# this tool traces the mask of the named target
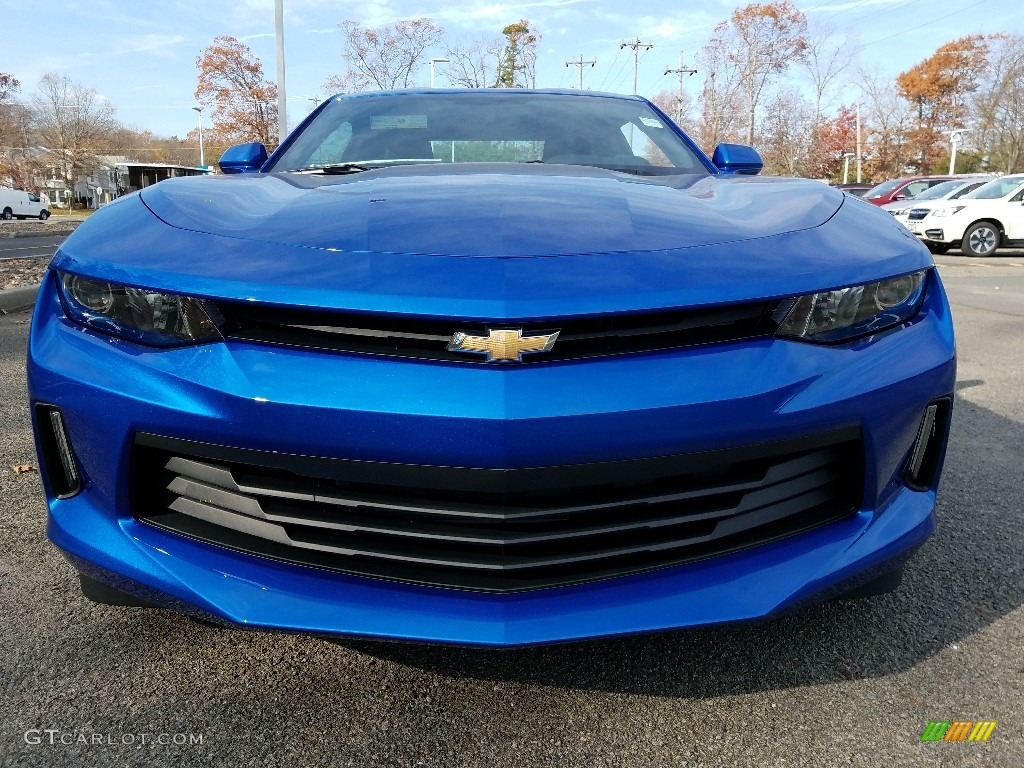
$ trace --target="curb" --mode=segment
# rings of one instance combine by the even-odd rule
[[[59,236],[66,237],[73,233],[76,227],[70,225],[69,227],[45,231],[19,231],[5,232],[0,229],[0,239],[10,239]]]
[[[0,315],[4,315],[19,310],[25,309],[34,305],[40,285],[36,285],[4,290],[0,290]]]

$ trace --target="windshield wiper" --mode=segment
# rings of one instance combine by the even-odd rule
[[[296,169],[291,169],[287,172],[305,173],[344,174],[354,173],[371,170],[376,168],[407,164],[440,163],[440,159],[432,158],[395,158],[393,159],[375,159],[312,165]]]
[[[370,169],[369,166],[360,163],[352,162],[347,162],[343,163],[338,163],[318,165],[314,165],[296,169],[291,169],[287,172],[302,173],[346,174],[365,171]]]

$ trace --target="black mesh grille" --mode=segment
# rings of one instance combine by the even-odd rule
[[[525,355],[522,362],[529,363],[658,350],[770,336],[779,326],[771,317],[778,302],[770,301],[700,309],[574,318],[488,321],[459,321],[391,315],[320,311],[305,311],[244,303],[220,302],[216,305],[227,321],[222,330],[227,338],[275,344],[353,352],[475,363],[484,361],[481,356],[447,350],[447,345],[456,331],[486,336],[489,328],[521,328],[525,336],[560,331],[557,342],[550,351]]]
[[[489,591],[512,591],[555,586],[644,571],[718,555],[785,537],[848,516],[859,506],[862,484],[859,433],[851,430],[824,436],[704,453],[605,463],[503,470],[373,463],[234,449],[146,435],[136,437],[133,501],[136,518],[210,543],[289,562],[430,585]]]

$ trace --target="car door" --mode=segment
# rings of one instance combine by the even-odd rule
[[[1006,239],[1011,240],[1024,240],[1024,184],[1009,198],[1004,223]]]

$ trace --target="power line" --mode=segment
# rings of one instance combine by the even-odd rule
[[[605,86],[611,76],[613,71],[618,63],[622,53],[621,46],[606,73],[598,87],[598,90],[605,90]]]
[[[988,2],[988,0],[981,0],[971,5],[963,7],[952,12],[932,19],[916,26],[904,29],[894,34],[865,43],[860,47],[865,48],[875,44],[901,36],[952,16],[974,8]]]

